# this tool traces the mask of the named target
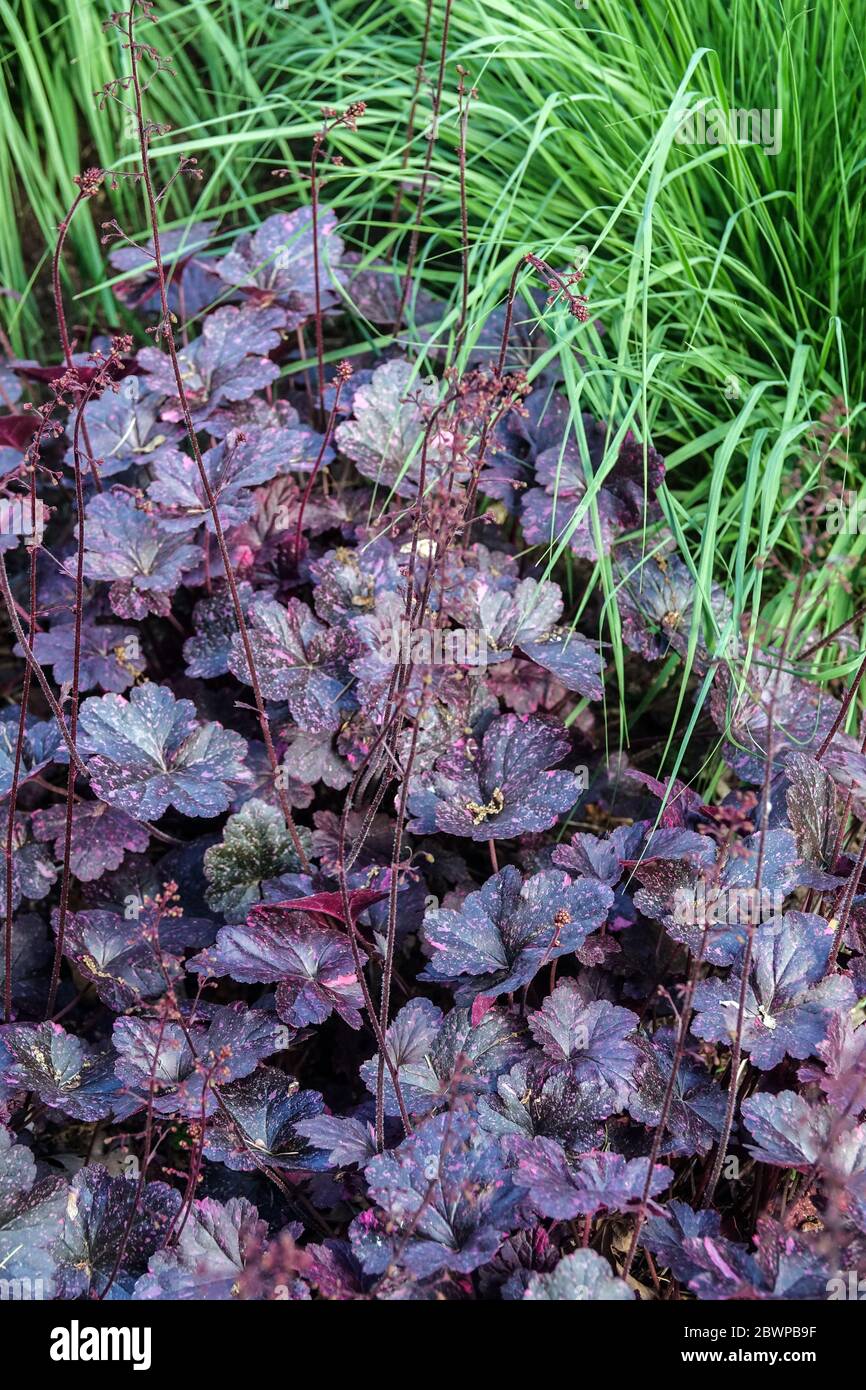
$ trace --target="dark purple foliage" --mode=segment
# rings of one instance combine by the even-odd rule
[[[563,980],[545,1000],[540,1010],[530,1016],[529,1024],[533,1037],[547,1055],[558,1063],[567,1064],[577,1080],[600,1081],[615,1092],[618,1108],[624,1104],[631,1089],[638,1053],[632,1041],[637,1021],[632,1013],[605,1000],[585,1001],[575,981]]]
[[[263,1059],[285,1048],[291,1034],[270,1014],[238,1004],[214,1009],[209,1021],[183,1023],[154,1018],[124,1016],[115,1021],[113,1037],[118,1056],[116,1067],[118,1076],[137,1093],[154,1092],[153,1107],[161,1113],[179,1112],[192,1118],[211,1111],[217,1106],[219,1088],[226,1083],[249,1075]]]
[[[578,1250],[564,1257],[552,1272],[532,1274],[523,1297],[525,1301],[632,1301],[635,1295],[623,1280],[614,1277],[607,1262],[592,1250]]]
[[[168,532],[154,515],[138,507],[134,499],[126,493],[101,493],[92,499],[87,510],[85,532],[85,571],[90,579],[112,581],[110,595],[113,610],[118,616],[140,618],[150,611],[167,612],[168,597],[179,585],[183,574],[199,563],[200,551],[185,535]]]
[[[589,933],[600,927],[614,898],[608,887],[590,880],[573,881],[561,870],[547,870],[525,881],[513,866],[508,866],[465,900],[459,912],[436,908],[424,918],[424,941],[432,960],[419,978],[454,985],[457,1003],[468,1002],[477,994],[497,996],[529,984],[543,965],[562,955],[578,952]]]
[[[159,818],[171,804],[187,816],[212,817],[227,809],[236,790],[248,777],[244,766],[245,740],[216,723],[199,723],[190,700],[176,700],[169,689],[149,683],[133,688],[128,701],[119,694],[86,700],[81,711],[81,726],[87,738],[93,788],[105,803],[127,810],[140,819]]]
[[[249,1256],[257,1252],[267,1236],[267,1223],[261,1219],[255,1206],[243,1198],[232,1198],[224,1205],[212,1198],[203,1198],[195,1203],[175,1245],[157,1250],[149,1259],[147,1272],[138,1279],[132,1296],[138,1300],[168,1299],[173,1300],[230,1300]]]
[[[564,759],[570,750],[570,741],[564,730],[543,720],[509,715],[492,722],[478,747],[474,741],[464,741],[438,763],[429,779],[418,783],[409,796],[409,808],[414,818],[409,827],[417,833],[431,833],[437,830],[478,840],[513,837],[524,832],[546,830],[575,804],[580,790],[579,780],[573,773],[547,770]]]
[[[80,880],[86,882],[97,880],[107,871],[120,868],[126,852],[143,853],[148,847],[150,836],[148,828],[125,813],[100,801],[82,802],[73,807],[70,864],[72,873]],[[34,838],[38,841],[53,841],[55,857],[61,859],[65,837],[66,808],[54,806],[34,813],[31,822]]]
[[[427,293],[420,250],[403,294],[405,250],[345,243],[321,197],[329,122],[354,131],[355,108],[322,118],[312,207],[289,203],[233,237],[230,224],[195,223],[162,233],[170,321],[159,321],[160,274],[150,230],[111,251],[124,311],[143,317],[138,358],[120,341],[105,386],[107,338],[75,347],[76,382],[61,363],[1,369],[0,470],[14,506],[33,476],[46,505],[32,618],[29,553],[16,532],[1,537],[15,622],[0,720],[0,796],[7,797],[0,916],[10,931],[0,951],[0,1280],[42,1279],[46,1297],[79,1300],[597,1301],[825,1299],[836,1269],[858,1270],[866,1255],[866,895],[854,872],[866,806],[866,768],[852,706],[831,741],[842,685],[830,644],[822,682],[808,676],[799,622],[782,654],[772,615],[788,570],[767,565],[764,612],[736,611],[665,523],[664,461],[621,426],[575,413],[555,342],[517,300],[478,322],[475,290],[457,362],[453,311]],[[25,456],[38,416],[12,408],[25,389],[48,423],[37,467]],[[37,664],[26,698],[14,689],[31,639]]]
[[[273,920],[273,915],[254,911],[246,925],[223,927],[218,933],[216,946],[189,961],[189,968],[205,976],[229,976],[238,982],[277,983],[277,1008],[281,1018],[294,1027],[323,1022],[333,1010],[352,1027],[361,1027],[359,1008],[363,1002],[348,941],[340,931],[319,925],[304,913],[288,914],[284,921]]]
[[[514,1155],[518,1162],[513,1179],[518,1185],[527,1189],[530,1200],[540,1214],[560,1220],[573,1218],[577,1214],[593,1216],[602,1210],[620,1212],[629,1210],[641,1200],[648,1172],[647,1159],[626,1160],[618,1153],[585,1153],[571,1161],[559,1144],[549,1139],[537,1138],[530,1141],[520,1140],[514,1143]],[[652,1199],[667,1188],[673,1175],[672,1170],[664,1165],[655,1165],[650,1183],[648,1205],[658,1210]]]
[[[65,1299],[77,1299],[105,1295],[113,1276],[110,1296],[120,1298],[131,1295],[137,1279],[146,1269],[148,1261],[165,1242],[181,1203],[181,1193],[161,1182],[150,1182],[139,1195],[137,1181],[130,1177],[111,1176],[104,1168],[89,1165],[78,1174],[71,1185],[58,1241],[54,1249],[56,1264],[56,1296]],[[119,1272],[118,1260],[122,1256]]]
[[[306,1120],[319,1114],[324,1106],[318,1092],[298,1090],[297,1082],[272,1067],[259,1067],[253,1074],[222,1087],[220,1091],[221,1104],[209,1124],[205,1141],[207,1156],[237,1171],[251,1171],[263,1164],[298,1172],[319,1169],[325,1166],[324,1156],[316,1153],[299,1126]]]
[[[392,1152],[374,1157],[364,1170],[371,1198],[389,1220],[385,1229],[378,1224],[374,1210],[357,1217],[351,1229],[353,1245],[366,1271],[382,1273],[395,1250],[401,1247],[401,1259],[412,1272],[422,1277],[444,1269],[468,1274],[493,1257],[509,1230],[520,1221],[516,1209],[522,1197],[504,1168],[497,1141],[476,1130],[468,1118],[458,1113],[430,1118]]]
[[[593,560],[597,557],[591,505],[587,502],[576,525],[571,522],[587,496],[590,481],[600,480],[593,493],[604,554],[608,552],[618,536],[639,526],[664,476],[664,460],[650,445],[645,450],[629,433],[612,464],[601,471],[606,442],[604,431],[588,416],[583,416],[572,437],[564,436],[535,455],[535,476],[540,486],[525,493],[521,518],[525,538],[532,544],[548,545],[564,538],[577,556]]]
[[[278,308],[258,309],[226,305],[204,318],[201,335],[179,354],[185,388],[197,427],[219,425],[228,418],[226,407],[234,403],[248,401],[255,393],[271,384],[279,376],[279,369],[266,355],[280,345],[283,316]],[[148,388],[168,398],[162,418],[175,425],[183,416],[176,393],[177,389],[168,354],[156,348],[142,348],[137,356]]]
[[[742,1044],[755,1065],[767,1071],[787,1057],[808,1058],[825,1039],[831,1019],[837,1013],[851,1008],[857,1000],[850,981],[838,975],[823,978],[836,928],[816,914],[793,912],[761,924],[756,930],[749,979],[745,993]],[[715,978],[700,983],[695,992],[696,1017],[691,1029],[700,1037],[712,1041],[727,1041],[736,1030],[741,978],[734,973],[726,980]]]
[[[306,321],[315,309],[315,275],[311,211],[307,207],[289,214],[277,213],[268,218],[252,232],[240,235],[227,255],[212,263],[214,271],[226,285],[239,292],[249,304],[262,307],[277,305],[284,311],[283,327],[292,332]],[[343,243],[336,231],[336,217],[330,210],[321,210],[319,223],[320,255],[319,285],[327,303],[336,302],[337,295],[333,287],[340,279],[339,270]]]
[[[88,622],[82,626],[79,674],[80,690],[89,690],[98,686],[104,691],[123,693],[145,670],[145,662],[141,653],[139,639],[134,630],[127,626],[115,623],[96,624]],[[71,684],[74,670],[74,626],[70,622],[55,625],[50,631],[37,634],[34,643],[34,654],[41,664],[53,667],[55,680],[60,684]]]
[[[113,1115],[120,1120],[139,1107],[137,1101],[128,1098],[114,1071],[114,1054],[110,1051],[98,1051],[55,1023],[8,1025],[0,1029],[0,1080],[10,1087],[35,1093],[44,1105],[79,1120],[93,1121]]]
[[[75,965],[83,979],[91,984],[100,998],[110,1009],[119,1012],[162,995],[181,974],[179,960],[161,950],[157,924],[144,915],[128,920],[110,912],[87,911],[69,915],[64,942],[64,953]]]

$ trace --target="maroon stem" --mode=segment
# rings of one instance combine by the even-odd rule
[[[737,1005],[737,1023],[731,1052],[729,1085],[724,1120],[709,1181],[703,1195],[702,1206],[709,1206],[712,1202],[725,1160],[734,1120],[739,1084],[739,1073],[742,1054],[742,1036],[745,1024],[745,1009],[754,940],[755,924],[750,913]],[[798,578],[795,594],[780,650],[768,706],[766,764],[762,786],[760,835],[754,888],[758,905],[760,900],[766,841],[769,825],[770,799],[773,765],[773,724],[780,681],[803,580],[802,571]]]
[[[52,261],[52,287],[58,331],[67,370],[74,370],[74,363],[63,301],[60,277],[60,268],[63,249],[71,222],[78,208],[88,195],[80,189],[69,210],[66,217],[59,226]],[[97,491],[102,492],[102,485],[85,424],[83,438],[89,461],[92,478]],[[83,401],[79,407],[79,414],[83,409]]]
[[[864,655],[853,682],[843,697],[840,709],[838,714],[820,747],[815,754],[816,761],[820,761],[826,752],[836,734],[842,726],[847,716],[866,671],[866,655]]]
[[[76,414],[72,441],[78,527],[76,563],[72,677],[69,712],[70,735],[74,745],[76,740],[80,697],[80,667],[84,580],[85,526],[85,505],[80,446],[85,407],[104,385],[104,377],[110,371],[114,358],[109,356],[102,370],[94,377],[81,398]],[[61,892],[54,954],[45,1017],[49,1020],[54,1013],[62,960],[68,909],[71,872],[71,852],[74,816],[76,768],[70,759],[68,771]]]
[[[203,461],[192,418],[172,329],[160,240],[157,202],[149,167],[149,135],[144,116],[142,90],[138,68],[138,54],[134,33],[134,0],[131,0],[127,31],[139,145],[142,161],[142,180],[145,190],[161,304],[162,324],[184,422],[203,490],[211,516],[242,643],[265,747],[284,819],[302,868],[306,872],[310,872],[310,864],[292,815],[286,791],[281,778],[245,617],[221,522],[217,503]]]
[[[318,230],[319,220],[319,193],[317,164],[327,130],[323,130],[314,138],[310,161],[311,179],[313,262],[314,294],[315,298],[315,335],[317,366],[317,392],[319,424],[324,420],[324,350],[323,327],[320,282],[320,264]]]
[[[320,448],[301,500],[296,527],[294,549],[294,559],[296,566],[300,566],[303,518],[308,503],[311,496],[320,467],[334,430],[343,383],[342,379],[338,377],[335,392],[334,401]]]
[[[415,84],[407,122],[405,145],[401,166],[404,174],[408,166],[415,127],[417,111],[429,43],[432,16],[433,0],[426,0],[425,22],[419,61],[416,71]],[[398,219],[404,191],[403,180],[399,180],[390,219],[393,224]]]
[[[35,676],[53,716],[57,722],[59,731],[72,761],[81,775],[88,776],[87,769],[81,760],[69,732],[64,715],[41,667],[35,657],[31,646],[20,622],[10,588],[3,552],[0,550],[0,589],[14,633],[29,666]]]
[[[13,848],[16,805],[19,786],[31,682],[31,668],[29,664],[25,664],[11,785],[10,790],[5,846],[5,886],[6,900],[4,954],[4,1017],[6,1024],[12,1021],[12,983],[13,891]],[[30,603],[29,629],[32,634],[35,629],[37,601],[37,547],[33,546],[30,558]],[[31,475],[31,516],[35,535],[35,467]]]
[[[452,0],[446,0],[437,81],[433,96],[432,117],[432,127],[426,150],[418,203],[411,234],[406,270],[399,307],[391,331],[396,334],[402,321],[406,306],[420,237],[420,229],[431,172],[433,151],[436,142],[444,79],[448,35],[450,23]]]
[[[458,116],[459,139],[458,145],[459,191],[461,227],[461,310],[455,345],[455,355],[459,353],[466,330],[468,311],[469,285],[469,251],[468,208],[466,190],[466,147],[470,96],[465,89],[464,74],[461,68],[459,77],[458,92],[459,111]]]

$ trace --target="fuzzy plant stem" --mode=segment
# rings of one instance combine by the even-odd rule
[[[693,962],[685,988],[671,1069],[666,1086],[659,1118],[655,1131],[648,1161],[647,1174],[635,1223],[622,1273],[624,1279],[628,1277],[634,1260],[641,1231],[646,1218],[646,1208],[649,1198],[654,1168],[662,1151],[665,1133],[672,1106],[678,1072],[685,1053],[686,1040],[691,1019],[692,1003],[698,975],[703,962],[710,929],[706,923],[698,953]]]
[[[357,979],[363,995],[365,1006],[381,1055],[385,1060],[394,1088],[401,1119],[407,1136],[412,1133],[412,1125],[404,1100],[397,1070],[388,1050],[385,1030],[381,1026],[367,980],[352,917],[349,893],[346,860],[346,839],[348,818],[358,787],[361,783],[368,760],[374,756],[379,746],[388,736],[390,722],[386,722],[385,726],[379,733],[364,761],[359,767],[347,792],[341,814],[338,836],[336,871],[344,918],[347,928]]]
[[[106,1299],[120,1271],[135,1219],[140,1207],[148,1168],[158,1146],[152,1143],[153,1127],[153,1110],[156,1086],[156,1072],[159,1064],[161,1048],[168,1016],[164,1012],[161,1019],[148,1080],[148,1097],[147,1101],[143,1152],[134,1201],[119,1242],[116,1257],[107,1283],[99,1295],[100,1301]]]
[[[739,1073],[742,1054],[742,1036],[745,1024],[745,1010],[753,948],[755,925],[750,914],[737,1002],[737,1022],[731,1051],[729,1085],[723,1124],[710,1177],[704,1193],[702,1205],[707,1208],[712,1202],[725,1160],[733,1126],[740,1079]],[[762,883],[766,841],[769,825],[770,801],[773,765],[773,722],[781,677],[803,580],[801,571],[779,654],[773,684],[768,704],[766,764],[762,786],[760,835],[754,885],[755,901],[759,903]]]
[[[397,818],[393,842],[385,957],[383,966],[379,1022],[384,1036],[387,1032],[394,962],[398,908],[399,867],[411,774],[416,754],[419,732],[418,718],[413,721],[410,747],[403,773],[397,811]],[[377,1083],[375,1123],[377,1148],[381,1151],[384,1147],[384,1088],[385,1052],[379,1054]]]
[[[843,697],[840,709],[832,725],[815,755],[815,760],[819,762],[826,752],[836,734],[844,723],[866,672],[866,655],[864,655],[852,684]]]
[[[317,366],[317,393],[319,424],[325,419],[324,402],[324,350],[323,321],[320,282],[319,225],[319,196],[318,161],[327,132],[326,127],[316,135],[313,141],[310,164],[312,235],[313,269],[315,308],[314,324]]]
[[[59,226],[52,259],[52,288],[58,332],[67,371],[75,369],[63,300],[60,275],[60,268],[64,246],[71,222],[79,207],[90,195],[81,187],[66,216]],[[102,492],[102,485],[85,423],[83,437],[93,482],[97,492]],[[79,406],[79,413],[83,412],[83,401]]]
[[[69,710],[70,735],[74,744],[77,736],[80,695],[80,665],[83,609],[85,536],[85,504],[81,462],[81,436],[85,406],[99,391],[104,382],[101,373],[94,377],[80,401],[76,414],[72,443],[78,524],[75,587],[73,648],[73,666]],[[70,760],[68,771],[61,891],[53,962],[45,1014],[46,1019],[50,1019],[54,1011],[59,983],[68,909],[71,872],[71,851],[74,816],[76,768]],[[109,358],[103,371],[109,371],[113,359]]]
[[[443,89],[448,37],[453,0],[446,0],[437,80],[433,95],[431,132],[428,139],[416,212],[412,227],[406,268],[399,305],[392,329],[394,335],[398,332],[406,308],[420,237],[421,225],[431,173],[433,153],[438,133],[438,127]]]
[[[294,561],[296,566],[300,567],[303,520],[306,508],[312,494],[316,479],[335,427],[341,393],[346,377],[338,374],[333,404],[319,450],[300,502],[296,527],[294,545]]]
[[[849,618],[839,625],[828,634],[815,642],[798,654],[797,661],[803,661],[824,647],[828,645],[849,628],[866,615],[866,605],[863,605]]]
[[[458,88],[458,154],[459,192],[461,227],[461,308],[455,343],[455,357],[459,355],[466,331],[468,314],[469,286],[469,248],[468,207],[466,187],[466,150],[471,93],[467,91],[465,84],[465,71],[461,66],[458,70],[459,77]]]
[[[66,723],[65,717],[41,667],[35,657],[31,646],[21,624],[12,595],[3,554],[0,550],[0,594],[3,598],[13,630],[27,662],[40,687],[53,716],[57,722],[59,731],[71,759],[79,773],[83,776],[88,777],[87,769],[78,754]]]
[[[415,83],[407,121],[404,150],[401,167],[404,174],[408,167],[415,130],[417,112],[422,84],[424,80],[432,17],[433,0],[426,0],[425,21],[419,60],[415,75]],[[398,183],[390,218],[391,223],[395,223],[398,219],[404,193],[404,182],[402,178]]]
[[[205,468],[192,419],[171,323],[165,272],[160,242],[158,207],[149,165],[149,136],[143,109],[143,98],[138,63],[138,51],[135,38],[135,0],[131,0],[127,30],[138,139],[155,266],[158,282],[164,333],[185,427],[210,513],[243,647],[262,735],[284,819],[303,871],[310,872],[310,864],[292,815],[286,791],[283,786],[246,621],[219,514],[218,505]]]
[[[14,873],[13,854],[16,805],[20,781],[31,681],[31,666],[25,663],[10,791],[5,843],[5,896],[4,977],[4,1021],[10,1023],[12,1016],[13,893]],[[32,634],[35,628],[37,601],[37,566],[38,552],[35,546],[31,549],[29,570],[30,598],[29,630]],[[35,467],[31,475],[31,516],[35,531]]]

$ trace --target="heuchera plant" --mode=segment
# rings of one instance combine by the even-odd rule
[[[0,1270],[74,1299],[599,1300],[823,1297],[834,1271],[866,1262],[865,848],[847,833],[866,796],[863,748],[843,731],[853,692],[837,701],[792,668],[783,641],[740,655],[728,599],[695,575],[665,525],[663,456],[619,423],[578,414],[549,357],[540,367],[514,319],[517,292],[547,289],[546,336],[579,334],[589,314],[578,271],[558,269],[529,247],[488,327],[499,346],[473,352],[464,293],[452,356],[437,329],[449,310],[414,284],[415,227],[404,274],[359,261],[322,194],[330,137],[363,119],[363,103],[324,114],[304,188],[280,184],[277,210],[249,226],[161,231],[146,89],[169,64],[136,35],[153,17],[147,0],[114,17],[128,70],[102,94],[132,110],[148,226],[138,240],[104,221],[120,301],[140,319],[142,335],[72,344],[55,275],[61,361],[45,371],[11,362],[2,421],[4,495],[42,528],[0,551],[0,582],[21,679],[0,717],[0,793],[4,797],[0,1049]],[[710,698],[697,736],[722,745],[727,768],[710,802],[641,755],[616,755],[615,677],[603,637],[611,604],[573,601],[604,562],[632,667],[621,674],[640,698],[672,658]],[[109,199],[111,178],[86,171],[54,249],[57,267],[70,219]],[[360,314],[395,332],[333,367]],[[417,305],[424,331],[399,336]]]

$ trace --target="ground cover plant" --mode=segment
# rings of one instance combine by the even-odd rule
[[[658,181],[693,105],[688,60],[646,172],[650,199],[630,255],[614,244],[606,281],[578,226],[474,227],[472,154],[486,121],[484,80],[448,47],[470,20],[460,6],[429,7],[395,149],[376,153],[389,101],[362,85],[285,139],[266,188],[211,216],[210,171],[165,128],[180,79],[149,0],[105,20],[114,61],[95,103],[130,139],[126,154],[76,171],[46,256],[54,342],[36,357],[10,338],[2,368],[0,585],[10,638],[0,744],[3,843],[0,1062],[0,1267],[50,1298],[85,1300],[820,1300],[866,1271],[866,869],[862,627],[849,487],[862,459],[862,420],[841,344],[855,327],[854,266],[833,266],[828,321],[800,340],[800,305],[747,301],[740,330],[750,362],[792,350],[789,379],[726,394],[722,427],[672,383],[664,275],[650,288],[652,206],[668,238],[677,235]],[[737,290],[722,262],[672,308],[694,334]],[[786,295],[796,232],[786,223],[771,294]],[[12,296],[20,335],[39,300]],[[850,40],[834,8],[830,33],[838,59]],[[749,160],[772,156],[736,147],[747,202]],[[756,344],[771,317],[780,342]]]

